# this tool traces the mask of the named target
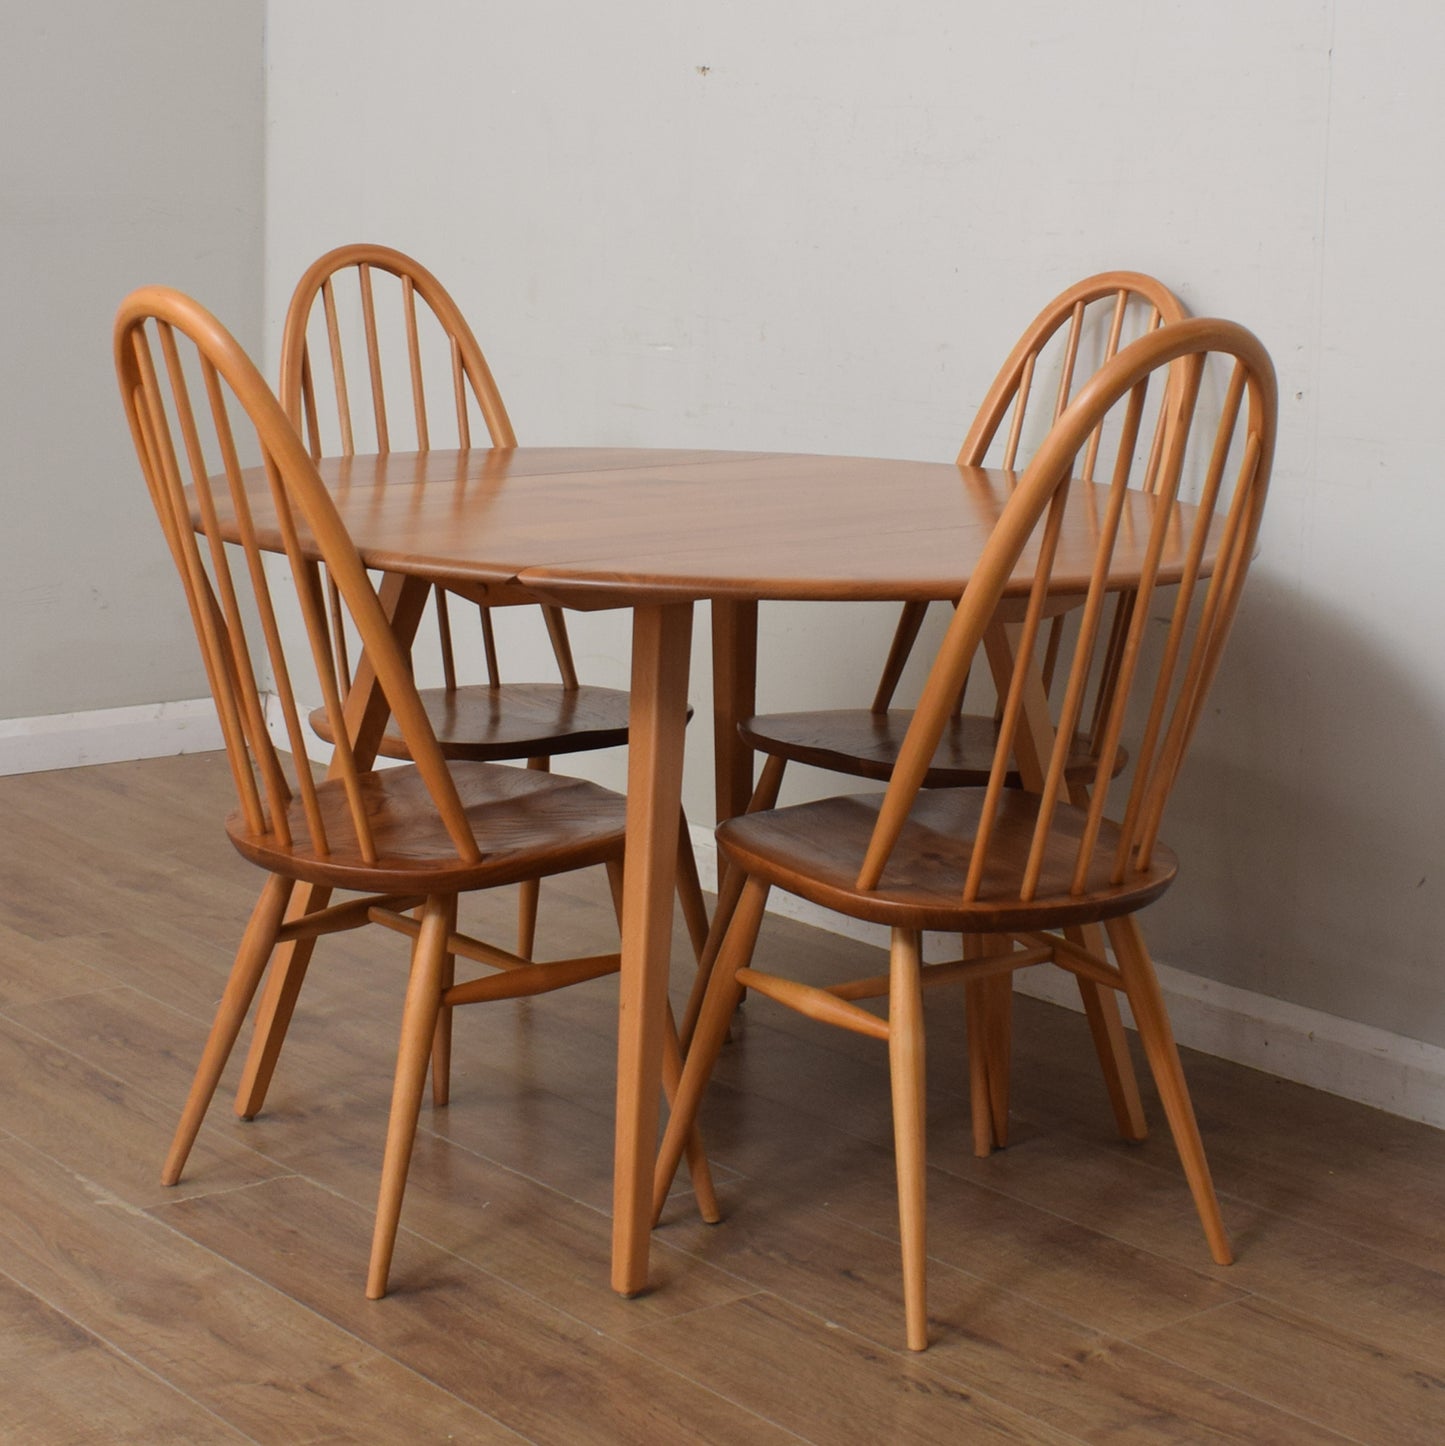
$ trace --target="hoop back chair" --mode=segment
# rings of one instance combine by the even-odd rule
[[[1058,418],[1017,485],[966,588],[922,691],[886,791],[746,814],[719,827],[719,848],[746,883],[711,979],[659,1161],[658,1210],[743,986],[819,1020],[888,1041],[892,1079],[908,1346],[925,1347],[923,988],[952,981],[977,981],[1047,961],[1129,998],[1213,1258],[1223,1264],[1232,1258],[1161,994],[1134,915],[1170,886],[1178,861],[1159,837],[1164,809],[1220,660],[1254,548],[1272,459],[1276,419],[1275,382],[1269,358],[1253,335],[1230,322],[1187,319],[1134,341],[1095,374]],[[819,988],[749,967],[766,898],[774,885],[849,916],[891,926],[890,974]],[[927,789],[928,770],[998,606],[1012,595],[1023,605],[1021,623],[987,779],[972,788]],[[1098,761],[1080,802],[1070,801],[1066,773],[1090,685],[1112,650],[1118,657],[1099,727]],[[1064,685],[1058,717],[1037,713],[1050,599],[1062,588],[1079,613],[1055,659]],[[921,931],[942,930],[999,941],[1004,946],[945,963],[921,964]],[[1059,541],[1072,519],[1095,531],[1088,576],[1058,577]],[[1030,745],[1042,755],[1043,783],[1038,793],[1008,786],[1014,753]],[[1218,409],[1200,404],[1206,362],[1214,354],[1231,365]],[[1122,589],[1135,600],[1119,648],[1106,621],[1109,594]],[[1102,923],[1118,963],[1077,942],[1071,928]],[[1151,505],[1129,507],[1132,476],[1141,464],[1154,470]],[[1146,426],[1148,381],[1171,365],[1173,376]],[[1097,486],[1073,477],[1080,458],[1099,463]],[[857,1000],[887,996],[886,1019],[861,1008]],[[1116,776],[1112,756],[1127,740],[1132,767]],[[1115,561],[1132,547],[1138,567],[1127,576]],[[1112,439],[1102,451],[1094,443],[1107,419]]]
[[[1021,468],[1050,425],[1057,421],[1083,383],[1133,339],[1183,319],[1188,312],[1162,281],[1138,272],[1110,270],[1078,281],[1048,303],[1019,338],[978,409],[957,457],[958,465]],[[765,759],[748,811],[774,807],[790,760],[863,779],[889,780],[913,714],[892,704],[929,608],[925,601],[904,604],[869,708],[754,715],[738,725],[742,739]],[[1007,977],[968,989],[975,1150],[981,1156],[1007,1141],[1011,1000]],[[1113,996],[1081,978],[1079,986],[1118,1126],[1127,1140],[1143,1139],[1145,1125],[1123,1029]],[[998,711],[965,712],[966,679],[925,776],[926,787],[975,786],[988,780],[998,737]],[[1114,671],[1107,662],[1096,677],[1091,723],[1075,736],[1065,764],[1065,779],[1076,794],[1097,769],[1098,726]],[[689,1038],[721,936],[741,891],[741,880],[731,876],[720,884],[717,926],[704,953],[702,976],[683,1021],[684,1040]],[[1066,619],[1058,613],[1050,621],[1042,672],[1046,691],[1052,683]],[[1131,604],[1122,594],[1114,601],[1113,651],[1121,644]],[[1085,449],[1080,477],[1093,478],[1102,437],[1096,430]],[[1157,483],[1160,458],[1156,447],[1136,483],[1148,489]],[[1025,759],[1007,778],[1011,786],[1038,786]],[[990,654],[1006,647],[997,632],[988,639]]]
[[[255,367],[223,326],[196,302],[168,288],[147,287],[124,300],[115,323],[115,356],[121,392],[143,474],[184,589],[219,716],[239,806],[225,826],[236,849],[268,875],[239,949],[167,1159],[162,1180],[177,1182],[262,974],[278,945],[376,923],[413,939],[367,1289],[374,1298],[385,1290],[426,1072],[442,1007],[541,993],[617,970],[617,953],[537,964],[456,933],[457,895],[603,863],[616,875],[623,855],[625,804],[619,796],[588,782],[489,763],[452,763],[441,750],[381,601],[307,452]],[[375,772],[357,765],[330,637],[321,573],[323,564],[366,650],[413,763]],[[328,778],[313,780],[296,686],[299,649],[314,672],[337,747]],[[305,639],[290,648],[264,563],[263,547],[284,552],[293,578]],[[268,675],[283,717],[286,753],[268,735],[261,680]],[[468,957],[497,972],[454,984],[454,957]],[[302,882],[327,890],[306,912],[291,907]],[[242,457],[257,458],[265,493],[248,493]],[[331,888],[363,895],[327,907]]]
[[[515,448],[515,434],[485,356],[458,305],[434,275],[414,259],[392,248],[360,242],[330,250],[309,266],[294,289],[284,324],[279,399],[314,458],[474,445]],[[459,683],[448,591],[438,584],[431,593],[444,684],[417,691],[444,758],[460,761],[526,761],[528,767],[546,772],[554,756],[626,745],[630,699],[626,691],[579,684],[562,608],[540,607],[560,679],[558,683],[502,682],[491,604],[477,605],[487,682]],[[309,964],[307,945],[292,947],[268,985],[238,1094],[236,1112],[247,1119],[261,1110]],[[682,828],[678,852],[678,896],[696,954],[702,954],[708,921],[687,827]],[[344,693],[353,682],[348,634],[337,588],[327,575],[335,667]],[[516,953],[531,958],[536,934],[539,880],[520,886]],[[433,1100],[446,1103],[450,1010],[442,1009],[433,1072]],[[385,727],[375,748],[383,756],[405,760],[411,754],[399,727]],[[310,714],[311,729],[325,741],[335,741],[329,716],[323,707]]]
[[[516,438],[496,383],[473,331],[455,301],[434,275],[414,259],[392,248],[361,242],[336,248],[317,259],[300,278],[288,308],[282,342],[280,397],[287,414],[307,439],[313,458],[441,447],[516,448]],[[543,770],[554,756],[627,744],[629,694],[578,682],[563,608],[540,605],[560,683],[502,682],[493,617],[495,605],[477,605],[487,678],[484,684],[459,684],[447,590],[432,590],[444,685],[419,691],[445,757],[493,762],[522,759]],[[708,925],[689,843],[680,853],[680,901],[696,949],[701,949]],[[535,899],[528,897],[519,920],[519,953],[529,954],[535,926]],[[385,756],[406,758],[404,740],[388,729],[378,749]],[[349,683],[346,631],[333,626],[340,675]],[[320,709],[312,724],[325,738],[328,725]],[[392,397],[402,394],[406,402],[388,407],[388,380]]]

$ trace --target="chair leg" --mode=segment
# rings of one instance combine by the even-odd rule
[[[455,895],[429,897],[423,911],[420,931],[415,941],[402,1019],[399,1046],[366,1289],[367,1298],[378,1299],[385,1295],[403,1196],[439,1010],[447,939],[455,929],[456,901]]]
[[[989,1083],[988,1096],[994,1145],[1003,1149],[1008,1143],[1012,1033],[1013,975],[1007,973],[981,981],[985,1010],[985,1051]],[[986,953],[1003,953],[1012,949],[1008,936],[985,936],[983,947]]]
[[[268,877],[247,924],[163,1168],[162,1184],[173,1185],[178,1181],[271,954],[295,885],[293,880],[273,874]]]
[[[540,896],[540,878],[524,880],[519,886],[518,909],[517,954],[522,958],[530,960],[533,956]],[[550,772],[550,757],[539,757],[527,759],[527,768],[532,771]]]
[[[741,871],[730,866],[722,870],[717,901],[707,939],[700,955],[680,1029],[680,1039],[684,1052],[690,1047],[719,951],[742,894],[745,878]]]
[[[716,958],[743,890],[745,880],[739,871],[723,864],[720,857],[718,899],[704,945],[698,957],[697,971],[679,1032],[683,1050],[689,1049]],[[786,759],[769,755],[745,812],[752,813],[772,808],[776,803],[786,765]]]
[[[1120,1013],[1116,991],[1076,975],[1076,980],[1094,1043],[1105,1085],[1121,1136],[1128,1142],[1137,1143],[1147,1138],[1148,1129],[1125,1030]],[[1104,956],[1102,932],[1097,924],[1063,930],[1066,937],[1100,957]]]
[[[920,933],[895,927],[892,932],[890,956],[889,1049],[904,1288],[906,1343],[910,1350],[921,1351],[927,1347],[926,1266],[926,1148],[925,1047],[921,984]]]
[[[705,949],[710,927],[709,917],[702,891],[688,823],[685,812],[680,814],[678,840],[676,886],[677,896],[690,938],[694,957],[700,961]]]
[[[280,948],[263,990],[233,1107],[238,1118],[250,1121],[262,1109],[317,940],[313,937],[296,940]],[[294,890],[287,915],[288,921],[327,906],[331,890],[304,883]]]
[[[716,1223],[721,1218],[710,1168],[700,1131],[694,1128],[688,1136],[685,1148],[690,1178],[702,1217],[706,1223]],[[672,1108],[682,1071],[682,1052],[674,1014],[669,1000],[667,1010],[662,1079],[665,1099]],[[623,863],[614,859],[606,865],[616,918],[620,930],[622,922]]]
[[[434,1109],[446,1106],[449,1102],[452,1038],[454,1007],[443,1003],[439,1007],[434,1031],[431,1057],[432,1101]],[[455,955],[448,953],[444,959],[440,977],[440,992],[448,989],[455,983]]]
[[[1155,972],[1134,916],[1126,916],[1106,922],[1106,928],[1124,979],[1134,1016],[1214,1261],[1222,1265],[1233,1263],[1233,1254],[1223,1222],[1173,1034]]]
[[[721,1218],[715,1187],[700,1130],[695,1126],[688,1136],[685,1151],[689,1173],[700,1215],[706,1223],[716,1224]],[[664,1043],[663,1083],[665,1096],[670,1109],[674,1103],[683,1067],[683,1057],[677,1033],[675,1017],[669,1002]]]
[[[695,1128],[699,1106],[727,1033],[731,1017],[743,990],[734,977],[751,957],[770,888],[764,880],[748,879],[717,960],[672,1105],[657,1162],[654,1180],[654,1223],[662,1211],[687,1140]]]
[[[965,1019],[966,1023],[971,1117],[974,1155],[979,1158],[987,1158],[995,1147],[990,1098],[987,1015],[988,999],[985,980],[972,980],[965,985]],[[982,936],[963,935],[963,958],[982,958],[985,953]]]

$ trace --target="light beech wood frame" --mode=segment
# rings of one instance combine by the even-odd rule
[[[1232,1258],[1162,998],[1134,916],[1172,883],[1177,863],[1159,837],[1165,806],[1216,672],[1254,550],[1273,456],[1277,407],[1273,368],[1258,340],[1232,322],[1183,320],[1130,344],[1086,383],[1060,416],[1020,479],[972,575],[924,686],[887,791],[744,815],[718,828],[719,851],[746,882],[707,991],[659,1160],[654,1201],[659,1212],[741,989],[755,990],[819,1020],[889,1040],[895,1098],[908,1345],[921,1350],[928,1341],[923,1297],[921,1043],[916,989],[959,980],[988,981],[1048,961],[1098,986],[1127,992],[1212,1255],[1221,1264]],[[748,966],[767,891],[774,886],[894,931],[890,976],[817,989]],[[1026,558],[1034,558],[987,782],[974,788],[926,789],[929,766],[1011,578]],[[1094,522],[1096,556],[1075,627],[1057,655],[1065,686],[1059,717],[1029,718],[1050,603],[1052,561],[1068,509],[1098,499],[1096,488],[1070,485],[1082,456],[1097,462],[1096,437],[1105,418],[1118,425],[1106,497]],[[1143,465],[1157,500],[1122,644],[1104,622],[1124,494]],[[1089,682],[1112,655],[1115,671],[1099,721],[1100,759],[1086,790],[1071,799],[1064,773]],[[923,930],[946,930],[981,940],[955,962],[921,965],[917,942]],[[1043,785],[1035,792],[1008,787],[1016,746],[1027,730],[1039,755]],[[1206,362],[1215,356],[1229,371],[1216,408],[1199,404]],[[1107,931],[1115,962],[1076,930],[1099,924]],[[1161,581],[1159,564],[1167,549],[1184,560],[1176,580]],[[1145,406],[1150,381],[1167,371],[1150,428]],[[887,1020],[860,1008],[858,1000],[887,994]],[[1118,777],[1109,760],[1127,740],[1132,768]]]
[[[226,825],[234,846],[269,876],[246,930],[163,1171],[164,1183],[177,1182],[261,977],[278,948],[375,922],[414,939],[367,1286],[371,1297],[384,1295],[422,1093],[442,1011],[458,1004],[539,993],[618,970],[618,952],[539,964],[456,933],[456,895],[600,864],[619,871],[624,853],[625,800],[595,785],[541,771],[446,759],[418,696],[402,642],[299,437],[254,366],[223,326],[193,300],[166,288],[148,286],[125,299],[115,321],[115,357],[121,392],[143,474],[184,589],[220,719],[239,806]],[[323,563],[364,646],[365,658],[407,746],[412,766],[373,772],[337,672],[320,570]],[[318,783],[306,758],[304,722],[292,679],[296,647],[288,648],[262,549],[283,551],[295,588],[308,664],[314,669],[337,748],[328,776]],[[243,477],[242,457],[255,453],[264,471],[280,537],[258,532]],[[290,752],[279,750],[268,732],[260,679],[269,674]],[[461,955],[498,972],[455,983],[454,960]],[[696,1144],[690,1150],[702,1193],[712,1194],[705,1158]],[[332,889],[360,892],[364,897],[329,907]],[[665,1078],[675,1082],[679,1058],[674,1046]]]

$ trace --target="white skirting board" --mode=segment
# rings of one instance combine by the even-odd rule
[[[1407,1117],[1445,1128],[1445,1049],[1160,965],[1158,970],[1178,1039],[1187,1046]],[[210,698],[80,713],[0,720],[0,776],[219,749],[223,742]],[[769,910],[820,928],[887,946],[885,930],[845,919],[776,890]],[[1076,986],[1061,970],[1020,970],[1015,985],[1021,992],[1078,1010]],[[693,825],[692,833],[705,888],[715,886],[717,853],[710,829]],[[272,699],[267,718],[277,743],[286,747],[279,712]],[[945,957],[953,946],[942,939],[928,941],[929,957]],[[317,739],[307,752],[324,764],[331,750]]]
[[[1177,1039],[1183,1045],[1414,1120],[1445,1128],[1445,1049],[1155,963]],[[887,947],[887,929],[841,917],[795,896],[773,890],[768,910],[822,929]],[[1062,970],[1041,967],[1017,971],[1014,986],[1022,993],[1079,1011],[1082,1007],[1074,980]],[[716,888],[716,846],[709,829],[693,824],[691,831],[704,888]],[[925,938],[925,958],[958,957],[957,941],[941,935]],[[1121,1000],[1125,1021],[1133,1027],[1127,1001]]]
[[[212,699],[208,698],[28,718],[0,719],[0,776],[221,749],[223,742]]]

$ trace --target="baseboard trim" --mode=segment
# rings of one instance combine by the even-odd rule
[[[1157,964],[1157,970],[1178,1041],[1183,1045],[1407,1118],[1445,1128],[1445,1048]],[[768,910],[818,928],[887,948],[887,929],[843,918],[797,897],[774,890]],[[1018,991],[1079,1012],[1082,1006],[1072,977],[1057,969],[1039,967],[1015,975]],[[693,824],[691,831],[704,888],[716,888],[716,845],[709,829]],[[930,936],[925,942],[925,957],[941,958],[958,949],[943,936]],[[1123,1001],[1124,1018],[1133,1027],[1127,1001]]]
[[[212,699],[208,697],[174,702],[22,718],[0,719],[0,776],[220,749],[224,744]]]

